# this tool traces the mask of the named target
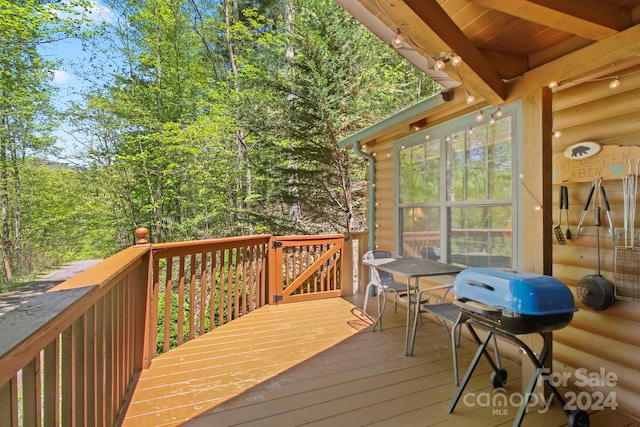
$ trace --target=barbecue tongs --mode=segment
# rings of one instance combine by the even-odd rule
[[[609,227],[609,233],[612,238],[614,234],[613,222],[611,218],[610,207],[609,201],[604,188],[602,185],[602,178],[592,180],[592,187],[589,194],[579,221],[578,229],[576,234],[576,238],[580,235],[583,229],[583,222],[595,191],[596,187],[598,187],[601,197],[604,202],[606,215],[608,221]]]

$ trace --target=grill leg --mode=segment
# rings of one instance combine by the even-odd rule
[[[551,338],[550,334],[546,334],[540,333],[543,339],[543,348],[538,358],[532,350],[518,338],[504,334],[504,336],[523,348],[536,368],[531,378],[527,387],[525,397],[514,420],[513,427],[519,427],[526,412],[529,402],[531,394],[535,387],[539,376],[542,376],[545,362],[551,347]],[[565,408],[565,401],[561,394],[548,378],[542,377],[554,395],[560,402],[565,413],[570,417],[572,412]]]
[[[483,342],[482,342],[469,323],[467,325],[472,335],[479,345],[479,347],[474,356],[467,370],[463,379],[458,388],[455,396],[448,409],[448,413],[452,413],[472,375],[482,355],[486,352],[486,348],[494,332],[489,331]],[[491,362],[494,367],[493,361]]]

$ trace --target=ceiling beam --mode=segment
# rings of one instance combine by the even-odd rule
[[[539,88],[547,86],[551,80],[561,83],[581,78],[589,73],[603,75],[610,69],[613,75],[624,64],[640,63],[640,24],[634,26],[607,39],[592,44],[534,69],[526,73],[521,77],[513,80],[506,85],[509,99],[515,99]]]
[[[521,75],[529,70],[529,61],[527,57],[523,55],[517,55],[483,49],[478,49],[494,67],[502,79],[508,80],[514,77]]]
[[[632,22],[631,11],[613,4],[596,0],[469,0],[474,3],[497,11],[559,30],[577,35],[588,39],[597,41],[605,39],[631,26]]]
[[[442,8],[436,0],[402,0],[425,25],[425,29],[420,27],[420,31],[431,35],[430,39],[435,38],[438,44],[447,46],[449,50],[462,58],[463,62],[458,69],[465,85],[477,97],[481,97],[491,104],[500,106],[505,98],[505,85],[499,74],[483,54],[475,47]],[[412,33],[411,38],[417,38]]]

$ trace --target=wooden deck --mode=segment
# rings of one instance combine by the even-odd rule
[[[518,408],[508,406],[501,411],[479,405],[475,399],[460,400],[453,414],[446,413],[455,391],[448,335],[442,327],[427,321],[419,326],[414,357],[403,357],[405,311],[401,308],[384,316],[384,332],[372,332],[368,318],[363,316],[358,308],[345,299],[335,298],[326,300],[264,307],[155,359],[150,368],[142,373],[123,421],[125,426],[287,426],[456,426],[510,426]],[[523,426],[566,426],[568,417],[555,403],[546,413],[530,412],[524,418]],[[591,426],[619,427],[640,425],[614,411],[591,414]],[[483,359],[465,391],[469,393],[492,393],[488,378],[491,369]],[[515,362],[507,360],[502,363],[509,373],[508,392],[520,392],[521,367]],[[477,347],[474,343],[463,340],[459,353],[462,376]]]

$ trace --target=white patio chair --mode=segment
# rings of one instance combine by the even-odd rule
[[[365,290],[365,298],[363,310],[367,314],[367,308],[368,300],[372,290],[375,289],[378,299],[378,310],[377,317],[373,326],[374,332],[379,324],[381,332],[382,330],[382,315],[386,312],[387,294],[392,294],[394,310],[397,310],[397,301],[402,296],[406,296],[407,292],[407,283],[397,282],[394,278],[392,274],[378,269],[370,265],[370,281]],[[385,258],[400,258],[400,256],[384,250],[371,250],[363,255],[363,261]],[[415,290],[415,286],[411,284],[408,288],[410,292]]]

